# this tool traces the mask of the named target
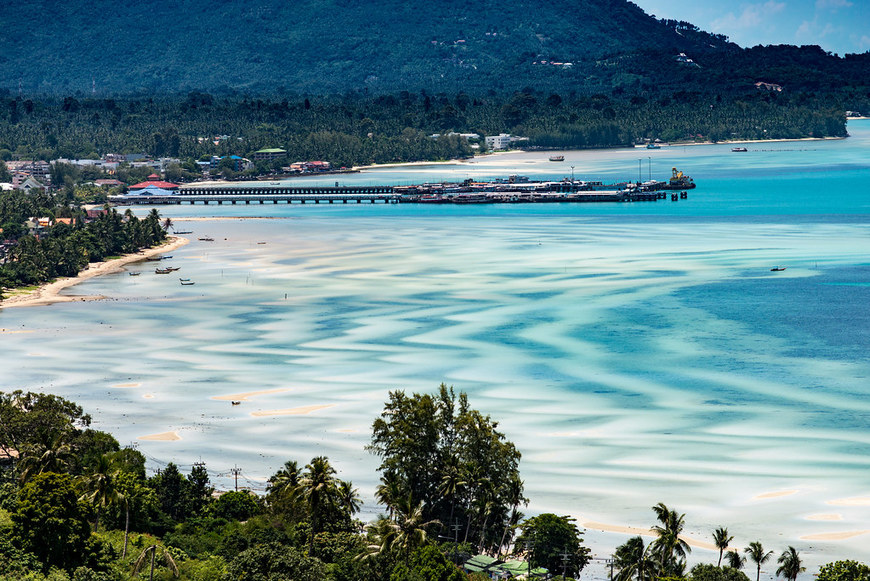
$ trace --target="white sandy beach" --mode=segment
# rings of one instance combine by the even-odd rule
[[[63,278],[41,286],[35,289],[21,292],[12,291],[12,295],[0,301],[0,308],[40,306],[63,302],[101,300],[104,296],[60,295],[61,291],[91,278],[102,275],[121,271],[125,265],[138,262],[157,255],[172,251],[188,243],[188,239],[171,235],[167,242],[163,245],[147,249],[139,253],[128,255],[102,262],[92,263],[75,277]]]

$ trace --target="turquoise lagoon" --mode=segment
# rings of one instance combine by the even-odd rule
[[[870,559],[870,396],[870,121],[856,121],[847,140],[747,144],[749,153],[732,153],[729,145],[665,147],[660,150],[566,151],[564,163],[548,162],[547,154],[509,153],[467,163],[380,169],[297,183],[400,183],[520,174],[544,178],[575,176],[606,181],[665,176],[676,166],[699,182],[686,200],[631,204],[450,206],[380,205],[207,206],[159,208],[192,238],[169,262],[197,284],[181,287],[175,277],[153,275],[151,262],[128,267],[142,276],[123,274],[94,278],[66,292],[106,296],[105,300],[0,311],[0,356],[3,387],[53,392],[81,403],[95,418],[95,425],[147,454],[152,471],[172,460],[185,468],[204,460],[219,487],[230,487],[230,468],[242,467],[242,484],[258,491],[285,460],[328,455],[343,477],[361,488],[368,515],[375,515],[376,459],[363,449],[389,390],[433,391],[442,381],[468,393],[473,406],[491,415],[521,450],[530,513],[548,511],[576,515],[600,557],[627,538],[625,533],[595,533],[596,523],[644,527],[653,523],[652,505],[660,501],[685,513],[690,537],[708,542],[713,527],[727,525],[739,548],[757,539],[778,553],[790,544],[801,550],[811,568],[835,558]],[[212,398],[256,392],[239,406]],[[175,431],[180,440],[141,440],[142,436]],[[695,559],[711,559],[712,553],[697,549]]]

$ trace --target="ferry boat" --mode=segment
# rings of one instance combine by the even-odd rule
[[[564,155],[555,155],[549,157],[549,161],[554,162],[561,162],[565,159]]]

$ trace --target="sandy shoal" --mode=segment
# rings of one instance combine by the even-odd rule
[[[800,491],[796,490],[785,490],[783,491],[777,491],[760,494],[753,497],[752,500],[761,500],[768,499],[777,498],[794,495]]]
[[[849,498],[839,499],[827,501],[826,504],[833,506],[870,506],[870,497],[853,497]]]
[[[99,300],[105,298],[101,296],[91,296],[59,295],[62,290],[94,277],[121,271],[125,265],[142,261],[148,258],[174,250],[188,243],[188,239],[174,236],[170,236],[168,241],[162,245],[147,249],[141,252],[102,262],[92,263],[75,277],[62,278],[25,293],[14,295],[0,301],[0,309],[12,307],[25,307],[46,305],[55,303],[90,300]]]
[[[813,534],[799,537],[801,540],[816,541],[832,541],[847,540],[852,538],[870,533],[870,530],[861,530],[857,531],[850,531],[826,533]]]
[[[255,391],[234,394],[215,396],[211,397],[212,400],[227,401],[246,401],[250,398],[261,395],[284,392],[290,391],[290,388],[277,388],[274,389]]]
[[[254,417],[285,416],[283,415],[306,415],[316,411],[333,407],[336,404],[328,404],[326,405],[314,405],[277,410],[268,410],[252,412],[250,415]]]
[[[181,437],[174,431],[168,431],[160,433],[141,436],[138,438],[139,440],[154,441],[174,441],[181,440]]]
[[[604,532],[617,533],[630,535],[655,536],[655,532],[649,528],[607,524],[596,522],[585,522],[581,524],[584,528]],[[687,542],[691,547],[697,548],[718,551],[714,544],[682,535],[679,537]]]
[[[843,519],[842,515],[838,514],[813,514],[805,517],[806,520],[819,521],[839,521]]]

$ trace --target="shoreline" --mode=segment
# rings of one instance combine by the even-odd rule
[[[582,149],[561,148],[539,150],[519,149],[501,150],[479,155],[475,155],[471,158],[444,160],[400,162],[354,166],[351,169],[357,172],[367,170],[436,166],[473,164],[491,157],[519,153],[538,153],[547,154],[553,152],[579,152],[630,150],[641,146],[617,146],[613,147]],[[662,145],[663,148],[674,147],[771,143],[783,143],[837,140],[843,140],[849,137],[812,137],[794,138],[742,140],[703,141],[697,142],[675,142]],[[230,185],[238,183],[234,181],[218,180],[208,180],[190,183],[197,186],[211,186]],[[263,179],[258,181],[268,181],[265,177]],[[852,118],[856,119],[870,119],[870,118]],[[315,174],[307,177],[317,177]]]
[[[66,277],[41,285],[35,289],[14,294],[0,301],[0,310],[15,307],[26,307],[47,305],[64,302],[99,300],[107,298],[99,295],[60,295],[61,291],[97,276],[119,272],[128,264],[139,262],[159,254],[172,251],[183,246],[188,243],[188,239],[176,236],[169,236],[166,242],[160,246],[149,248],[143,251],[102,262],[91,263],[75,277]],[[12,288],[13,293],[17,292]]]

